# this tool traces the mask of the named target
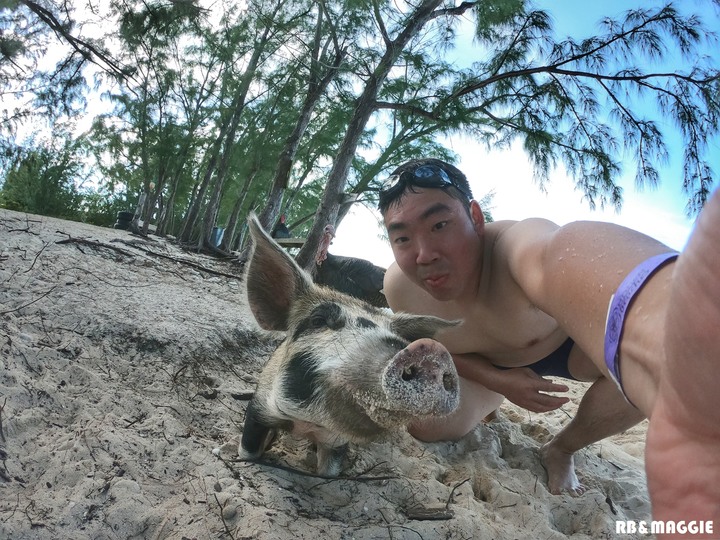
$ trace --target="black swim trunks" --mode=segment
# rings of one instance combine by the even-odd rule
[[[525,366],[517,366],[520,367],[527,367],[531,369],[540,376],[551,376],[560,377],[573,380],[577,380],[569,373],[568,363],[570,352],[575,342],[569,337],[559,348],[544,358],[532,364]],[[500,366],[494,366],[500,369],[514,369],[508,367]]]

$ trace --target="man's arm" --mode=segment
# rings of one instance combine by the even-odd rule
[[[569,398],[550,395],[548,392],[565,392],[569,390],[567,386],[554,383],[540,376],[529,368],[499,369],[481,356],[476,354],[453,354],[453,359],[459,375],[464,378],[478,382],[489,389],[502,395],[515,404],[533,412],[547,412],[556,409],[569,402]]]

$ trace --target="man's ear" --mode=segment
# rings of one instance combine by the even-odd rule
[[[485,221],[485,217],[479,204],[476,200],[472,200],[469,207],[470,213],[470,217],[474,228],[477,234],[480,235],[484,229]]]

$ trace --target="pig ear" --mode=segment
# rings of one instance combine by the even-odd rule
[[[423,338],[432,338],[442,330],[458,326],[463,321],[450,321],[432,316],[424,316],[399,313],[394,315],[390,326],[393,331],[410,342]]]
[[[297,297],[313,285],[309,277],[299,266],[263,229],[254,213],[248,217],[248,222],[253,244],[246,277],[249,304],[254,316],[261,327],[267,330],[287,330],[291,305]]]

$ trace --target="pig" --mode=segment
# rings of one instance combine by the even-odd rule
[[[238,457],[244,461],[257,460],[270,447],[279,429],[313,441],[317,449],[317,472],[324,476],[336,476],[340,473],[348,443],[368,443],[390,430],[406,426],[416,419],[449,415],[457,408],[459,401],[459,379],[452,358],[445,347],[431,338],[438,332],[459,323],[434,317],[392,313],[313,282],[310,276],[261,227],[255,215],[248,218],[252,242],[245,278],[249,305],[258,324],[265,330],[286,331],[286,337],[270,358],[259,376],[256,390],[247,407]]]

